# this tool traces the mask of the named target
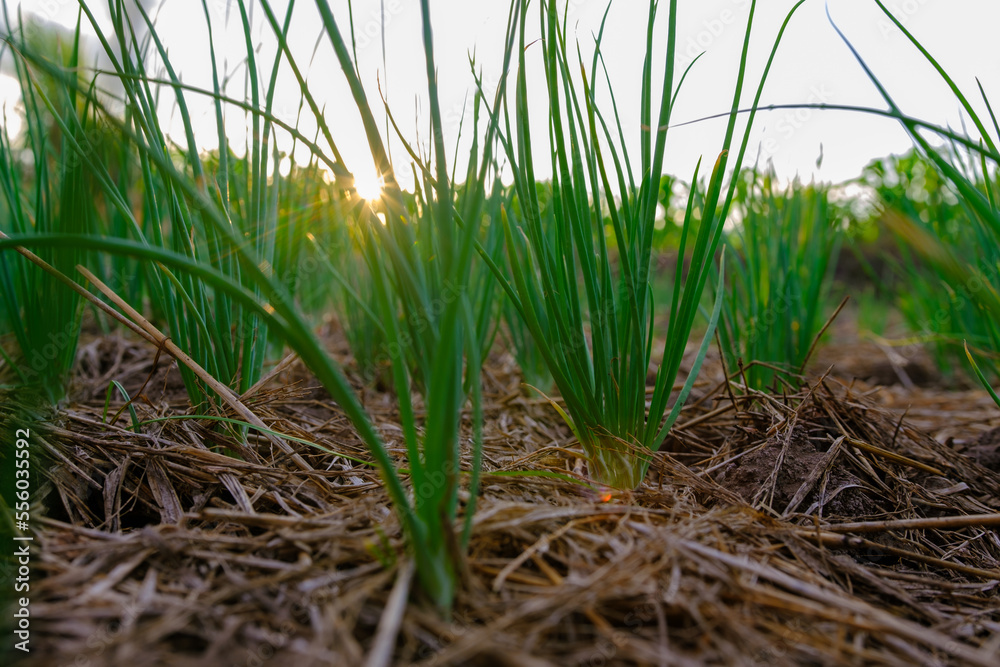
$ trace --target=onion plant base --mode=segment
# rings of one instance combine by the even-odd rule
[[[652,460],[652,453],[635,446],[624,447],[619,440],[608,437],[584,446],[587,453],[589,474],[592,480],[599,485],[617,490],[634,490],[641,484]]]

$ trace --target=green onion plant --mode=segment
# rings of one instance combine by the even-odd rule
[[[327,0],[316,0],[325,35],[340,64],[369,141],[372,159],[386,185],[380,203],[385,223],[371,206],[358,219],[364,257],[371,271],[375,310],[385,332],[406,447],[406,463],[394,461],[338,366],[322,347],[292,290],[298,282],[285,279],[291,269],[275,262],[294,262],[302,238],[282,225],[283,187],[274,140],[279,130],[296,138],[332,175],[339,191],[354,198],[353,180],[329,125],[287,43],[294,2],[280,19],[268,1],[259,5],[279,44],[269,71],[252,44],[247,2],[238,0],[239,19],[246,37],[246,95],[242,98],[229,96],[212,58],[213,87],[200,90],[182,82],[150,16],[138,5],[142,31],[132,24],[122,2],[111,2],[112,31],[104,32],[85,2],[80,7],[97,34],[123,92],[113,113],[93,88],[80,92],[86,101],[104,114],[134,158],[141,185],[126,194],[105,163],[72,139],[85,122],[75,115],[55,119],[69,148],[93,177],[95,187],[127,225],[128,233],[112,236],[89,230],[72,231],[22,225],[0,242],[0,257],[9,258],[14,247],[27,247],[42,252],[88,252],[137,260],[148,269],[147,311],[169,332],[171,339],[217,378],[239,390],[257,380],[270,336],[286,342],[315,374],[353,424],[373,455],[401,522],[422,590],[440,612],[448,612],[460,581],[475,508],[481,453],[481,393],[478,374],[485,347],[497,325],[487,298],[492,282],[473,278],[473,254],[494,244],[479,226],[499,208],[495,171],[490,130],[475,144],[475,180],[465,183],[469,195],[458,194],[446,165],[428,1],[420,4],[434,141],[427,160],[417,160],[423,200],[413,209],[400,189],[345,36]],[[272,112],[277,70],[290,70],[300,85],[304,104],[320,128],[319,140],[311,140]],[[188,101],[198,95],[214,103],[218,132],[217,163],[205,158],[196,141]],[[24,49],[18,56],[25,71],[53,76],[62,92],[76,85],[61,65]],[[247,154],[238,158],[229,143],[224,120],[227,106],[246,111]],[[468,498],[462,502],[462,412],[470,398],[472,409]],[[170,94],[184,130],[180,146],[164,132],[159,96]],[[419,425],[411,389],[421,391],[426,417]],[[189,378],[192,400],[205,389]],[[204,2],[205,21],[213,21]],[[68,263],[62,273],[75,276]],[[401,468],[408,470],[408,490]],[[152,75],[162,67],[163,79]]]
[[[744,171],[738,183],[736,202],[742,220],[727,233],[729,268],[727,285],[714,285],[723,303],[722,317],[718,330],[722,349],[730,372],[741,362],[747,366],[743,375],[750,389],[761,390],[771,388],[778,368],[789,369],[783,380],[793,384],[833,308],[829,301],[832,278],[843,235],[842,221],[836,218],[823,185],[792,183],[780,190],[773,172],[760,173],[756,168]]]
[[[80,24],[69,34],[12,18],[5,3],[2,8],[6,25],[21,27],[7,36],[0,54],[13,55],[14,72],[22,90],[22,136],[10,136],[11,117],[0,122],[0,230],[9,235],[45,233],[91,233],[96,230],[101,200],[92,196],[86,166],[77,157],[73,147],[94,141],[103,154],[108,144],[94,140],[101,113],[87,101],[88,84],[82,75],[59,79],[30,70],[17,53],[39,52],[74,73],[80,66]],[[79,336],[82,312],[80,297],[58,283],[56,279],[22,257],[8,253],[0,256],[0,353],[7,371],[6,380],[31,389],[44,401],[54,405],[65,396]],[[58,269],[70,271],[86,257],[78,248],[47,248],[41,252],[41,258]],[[61,43],[68,36],[69,45]]]
[[[984,88],[978,87],[983,111],[978,110],[936,59],[880,0],[875,3],[949,87],[968,121],[962,134],[906,115],[886,87],[842,33],[842,37],[890,109],[885,114],[897,119],[912,138],[917,155],[906,175],[914,178],[918,166],[924,182],[945,185],[951,192],[944,198],[935,190],[927,198],[886,196],[884,218],[909,251],[902,263],[908,283],[906,299],[900,301],[921,336],[944,346],[949,356],[939,355],[939,362],[958,359],[963,352],[978,357],[995,382],[1000,371],[1000,185],[998,178],[1000,125]],[[922,207],[905,202],[916,198]],[[981,378],[986,378],[977,365],[974,369]]]
[[[377,122],[343,36],[327,0],[318,0],[321,17],[362,119],[373,161],[384,184],[380,216],[371,208],[360,220],[365,258],[372,273],[377,314],[384,326],[412,484],[412,498],[405,501],[413,517],[409,532],[420,581],[441,610],[450,607],[461,572],[462,556],[470,535],[482,457],[482,410],[479,374],[485,337],[479,323],[492,327],[491,316],[478,313],[472,299],[475,285],[472,267],[492,168],[492,132],[487,132],[482,147],[474,141],[468,181],[457,189],[448,170],[438,91],[429,2],[420,2],[432,137],[428,159],[406,142],[407,150],[417,169],[417,206],[409,207],[400,189]],[[460,419],[468,395],[472,404],[471,475],[464,527],[458,530],[461,446]],[[419,433],[411,393],[413,387],[422,391],[427,417]],[[491,311],[489,303],[477,305]]]
[[[680,411],[706,353],[722,304],[717,299],[695,364],[678,396],[670,397],[722,236],[737,182],[726,174],[739,172],[746,150],[748,132],[735,156],[731,155],[747,71],[747,55],[756,3],[752,1],[727,129],[703,191],[693,185],[684,217],[679,248],[684,261],[679,261],[669,305],[665,304],[669,318],[652,393],[647,396],[646,377],[653,360],[655,305],[650,297],[649,275],[667,134],[676,97],[693,65],[683,72],[676,71],[677,0],[666,4],[667,37],[662,80],[654,86],[652,62],[661,45],[654,31],[658,2],[648,3],[640,106],[640,151],[637,166],[630,161],[616,104],[608,111],[598,108],[596,90],[603,80],[611,88],[601,52],[604,24],[595,39],[594,53],[588,64],[568,40],[566,11],[553,2],[537,3],[541,40],[535,44],[527,25],[528,2],[516,2],[510,17],[508,59],[516,64],[511,93],[491,112],[513,173],[517,201],[504,218],[510,281],[498,267],[497,274],[540,351],[565,404],[563,415],[586,452],[592,477],[601,484],[620,489],[636,488]],[[527,61],[536,52],[544,65],[548,126],[542,138],[533,133],[530,124]],[[551,155],[552,191],[551,214],[544,215],[536,190],[536,156]],[[755,111],[766,75],[793,9],[780,30],[753,103]],[[614,230],[616,261],[604,235],[605,224]],[[700,166],[693,171],[692,183],[699,183]]]

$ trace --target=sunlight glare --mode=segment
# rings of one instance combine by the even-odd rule
[[[0,75],[0,121],[6,124],[6,130],[9,138],[15,138],[19,136],[22,128],[21,116],[16,107],[20,102],[20,86],[17,80],[9,76]]]
[[[355,173],[355,189],[359,197],[371,202],[377,201],[381,198],[384,181],[374,168],[370,170],[361,170]]]

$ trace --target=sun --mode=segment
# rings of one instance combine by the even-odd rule
[[[0,122],[6,123],[7,132],[10,138],[19,137],[22,127],[21,115],[15,110],[21,98],[20,85],[16,79],[6,75],[0,75]]]
[[[376,201],[381,198],[384,185],[384,180],[374,168],[371,170],[362,170],[355,174],[354,186],[358,196],[370,202]]]

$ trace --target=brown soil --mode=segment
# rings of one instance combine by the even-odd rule
[[[734,396],[723,388],[719,367],[707,368],[672,435],[640,489],[605,501],[586,485],[533,476],[485,475],[471,543],[468,576],[451,619],[441,620],[416,591],[399,617],[387,612],[391,591],[411,580],[399,523],[367,453],[342,414],[301,365],[295,364],[247,403],[274,430],[321,444],[333,454],[293,442],[304,466],[255,435],[243,446],[205,420],[160,421],[132,433],[127,410],[111,425],[101,419],[108,382],[118,379],[133,397],[141,420],[190,412],[175,365],[142,344],[113,336],[84,343],[72,398],[37,442],[47,459],[46,516],[38,516],[32,600],[33,665],[362,665],[386,641],[394,665],[740,665],[997,664],[1000,653],[1000,522],[964,517],[1000,514],[1000,472],[996,469],[1000,413],[982,391],[942,391],[931,384],[876,386],[878,356],[857,345],[827,348],[815,366],[822,375],[839,353],[834,372],[786,395]],[[486,416],[485,465],[488,472],[551,471],[583,479],[587,470],[578,446],[547,402],[524,391],[509,356],[498,351],[485,367]],[[358,384],[365,404],[398,461],[405,459],[391,396]],[[399,621],[398,632],[376,636],[382,620]],[[15,395],[1,402],[4,420],[17,407]],[[343,359],[343,343],[333,337],[330,344]],[[939,521],[912,527],[899,520]]]

